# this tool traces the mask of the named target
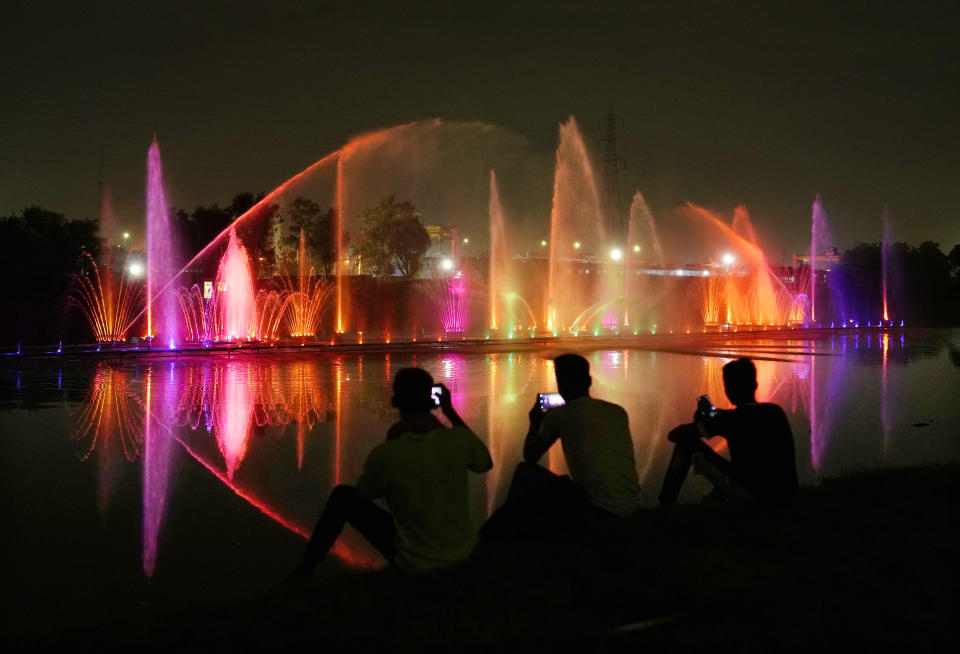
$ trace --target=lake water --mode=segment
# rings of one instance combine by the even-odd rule
[[[66,616],[83,605],[159,593],[185,601],[202,601],[262,590],[282,579],[301,554],[303,543],[333,485],[355,482],[368,451],[382,440],[395,415],[389,404],[390,380],[398,369],[417,364],[452,389],[454,406],[490,448],[496,465],[490,473],[473,478],[473,508],[480,521],[503,501],[515,463],[519,461],[528,412],[538,393],[555,390],[550,357],[560,349],[482,354],[429,353],[343,355],[299,354],[87,362],[8,358],[0,364],[0,434],[4,504],[14,551],[4,559],[24,616],[39,606]],[[796,443],[801,484],[872,468],[959,461],[960,448],[960,331],[908,330],[886,332],[756,335],[747,337],[695,336],[665,340],[654,349],[604,348],[580,350],[591,363],[594,396],[622,404],[629,413],[644,501],[652,507],[672,448],[664,439],[673,426],[690,420],[697,396],[707,392],[717,406],[726,407],[720,368],[733,356],[754,356],[758,370],[760,400],[780,403],[788,414]],[[348,533],[335,550],[345,566],[377,567],[382,561],[355,533]],[[692,475],[680,500],[697,502],[710,488],[702,478]],[[542,461],[557,473],[565,470],[559,444]],[[723,452],[722,438],[711,443]]]

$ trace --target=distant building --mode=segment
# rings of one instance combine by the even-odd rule
[[[425,225],[424,227],[430,237],[431,243],[424,259],[421,276],[425,278],[439,278],[449,276],[455,272],[457,259],[457,228],[440,225]]]
[[[841,259],[836,247],[830,247],[825,254],[815,256],[814,260],[817,286],[829,284],[830,273],[839,266]],[[789,281],[796,284],[801,282],[804,277],[809,284],[810,272],[810,262],[811,258],[809,254],[795,254],[793,256],[793,276]]]

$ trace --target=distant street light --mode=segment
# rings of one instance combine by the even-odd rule
[[[144,273],[144,269],[143,264],[138,261],[131,261],[128,266],[128,271],[131,276],[137,278],[141,277]]]
[[[574,249],[580,249],[581,245],[582,244],[578,241],[575,241],[573,244]]]
[[[623,257],[623,251],[619,248],[613,248],[610,252],[610,257],[615,261],[620,261]]]
[[[540,244],[542,248],[543,247],[546,247],[548,243],[547,242],[546,240],[541,240]]]
[[[463,243],[465,244],[469,244],[469,239],[470,238],[466,237],[463,239]]]
[[[637,244],[633,246],[633,251],[636,253],[640,253],[641,251],[641,246],[638,244]]]
[[[441,269],[448,271],[452,270],[454,265],[452,259],[446,258],[441,261]]]
[[[735,261],[734,255],[728,252],[723,254],[721,259],[723,264],[728,267],[732,265]]]
[[[130,235],[130,233],[128,232],[124,232],[122,236],[123,236],[124,239],[129,239]]]

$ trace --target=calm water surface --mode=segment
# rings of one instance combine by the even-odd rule
[[[14,579],[23,614],[39,605],[67,614],[85,604],[158,592],[190,602],[261,590],[280,580],[295,562],[325,499],[334,484],[354,482],[370,449],[380,442],[395,416],[389,405],[391,376],[403,366],[420,365],[452,389],[454,406],[491,449],[496,467],[473,482],[473,510],[480,521],[502,502],[526,432],[526,415],[537,394],[555,389],[549,351],[491,354],[292,355],[139,360],[117,363],[0,362],[0,435],[4,500],[14,552],[6,557],[7,579]],[[722,389],[721,366],[731,357],[747,355],[757,358],[760,399],[780,403],[789,415],[797,446],[799,474],[804,485],[866,468],[960,461],[960,331],[908,331],[836,334],[809,338],[690,338],[667,351],[600,349],[584,352],[591,364],[595,396],[621,404],[628,409],[645,503],[653,506],[671,449],[664,436],[674,425],[690,420],[697,396],[706,392],[720,408],[728,405]],[[383,564],[355,533],[347,533],[335,553],[348,566],[376,567]],[[709,488],[705,481],[693,476],[680,501],[697,502]],[[556,445],[543,462],[556,472],[564,472],[563,454]],[[722,438],[711,443],[723,452]]]

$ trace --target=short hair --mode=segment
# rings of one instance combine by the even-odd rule
[[[563,385],[569,387],[586,389],[589,388],[589,363],[585,358],[577,354],[561,354],[554,358],[554,367],[558,385]]]
[[[751,359],[747,357],[743,357],[725,364],[722,370],[724,383],[729,387],[740,390],[755,390],[757,386],[757,374],[755,365]]]
[[[430,411],[434,405],[431,393],[434,381],[431,375],[423,369],[417,368],[403,368],[397,372],[394,378],[393,385],[394,404],[398,409],[410,411]]]

